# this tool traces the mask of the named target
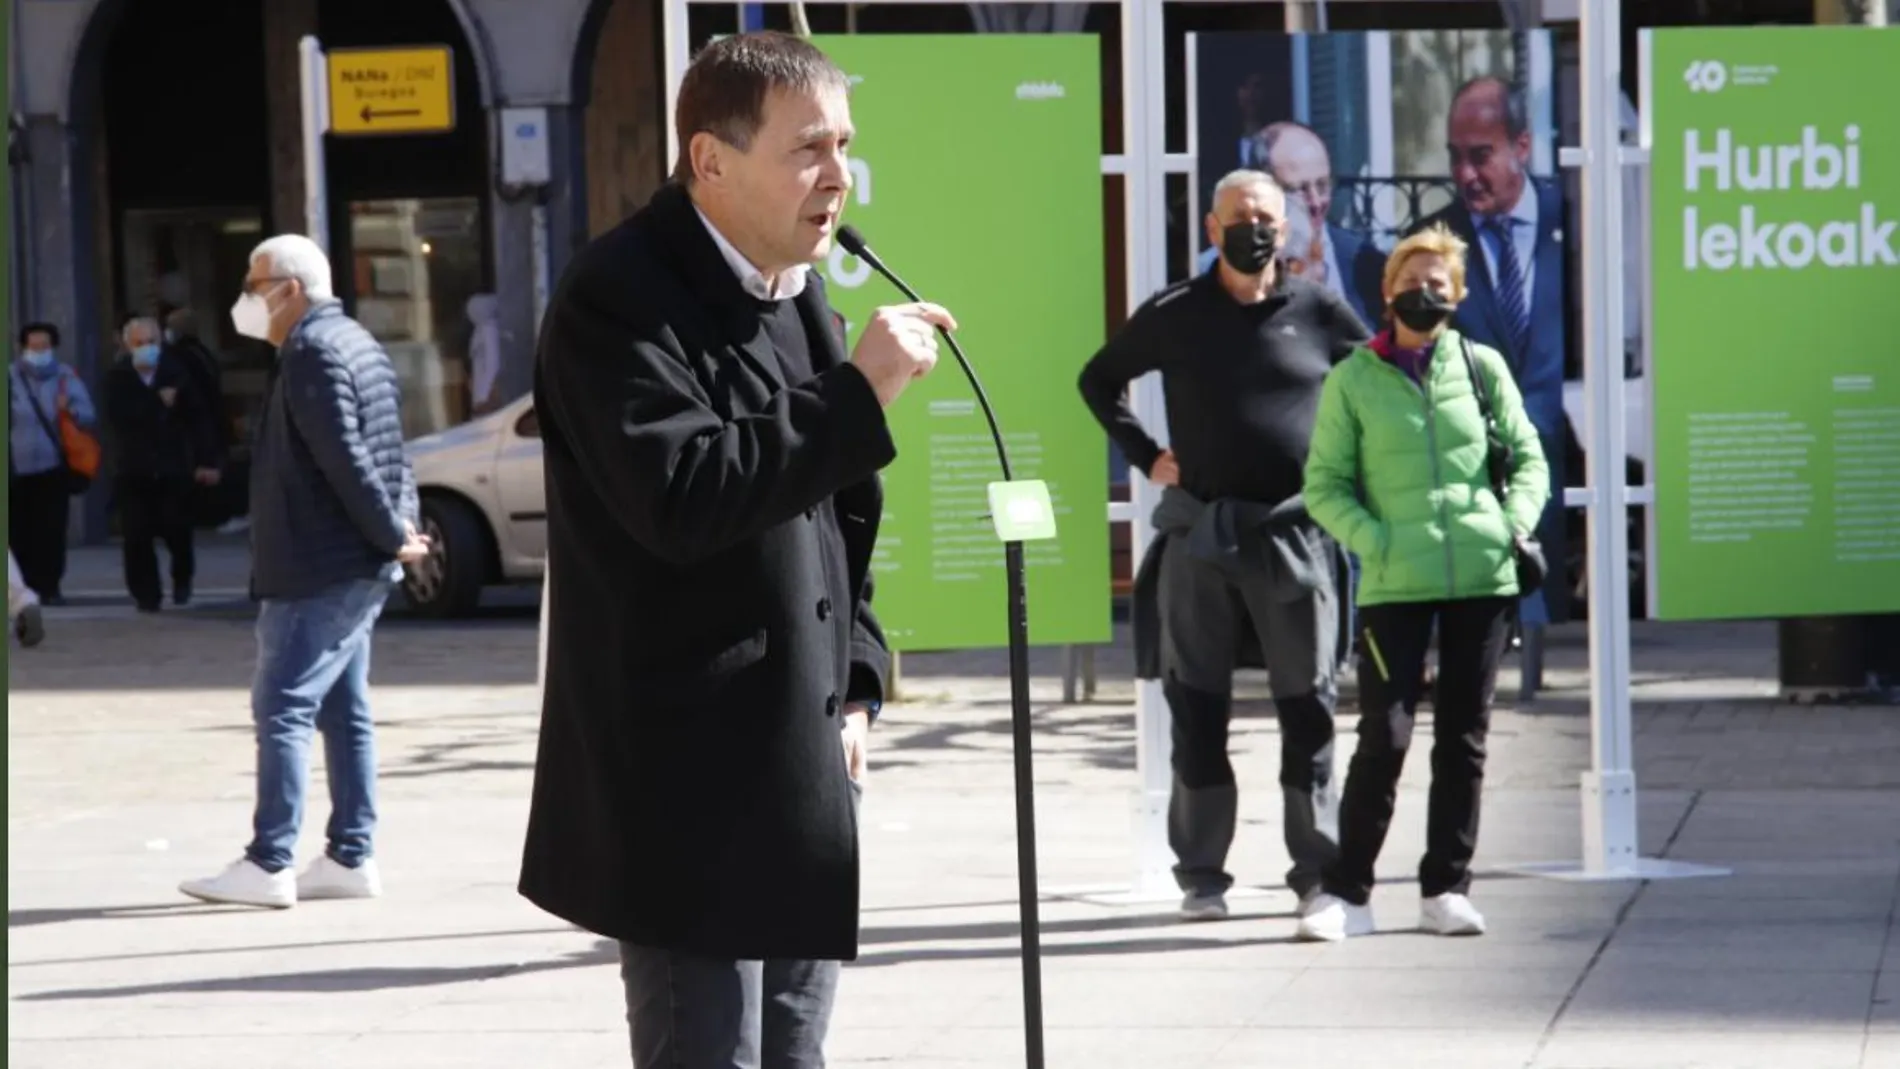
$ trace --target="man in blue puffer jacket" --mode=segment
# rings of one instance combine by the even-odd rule
[[[375,820],[373,726],[368,699],[371,630],[403,565],[426,558],[429,544],[416,532],[417,494],[402,431],[400,385],[391,361],[373,335],[345,314],[332,292],[330,264],[322,249],[306,237],[288,234],[267,240],[253,252],[242,295],[231,312],[237,332],[279,347],[252,447],[251,507],[252,593],[261,603],[257,626],[259,658],[252,694],[259,767],[253,838],[243,857],[215,877],[182,883],[181,892],[208,901],[286,908],[301,899],[374,897],[381,883],[370,853]],[[332,801],[328,848],[299,878],[292,869],[307,780],[307,755],[313,727],[323,733]]]

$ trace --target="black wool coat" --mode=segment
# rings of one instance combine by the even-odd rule
[[[537,354],[535,394],[542,429],[549,516],[549,636],[539,748],[519,891],[543,909],[598,934],[647,946],[727,958],[855,959],[858,947],[859,863],[854,804],[840,737],[844,702],[881,699],[890,656],[871,608],[870,562],[883,501],[876,476],[896,451],[873,388],[848,359],[815,270],[796,304],[810,340],[812,379],[789,382],[748,298],[682,189],[669,183],[646,207],[581,251],[565,273],[548,308]]]

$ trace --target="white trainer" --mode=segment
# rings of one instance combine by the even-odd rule
[[[382,894],[380,875],[374,859],[366,859],[356,868],[347,867],[325,854],[312,863],[296,881],[297,895],[303,900],[376,898]]]
[[[290,908],[298,902],[298,891],[293,872],[287,868],[271,874],[245,857],[232,864],[215,877],[185,881],[178,886],[183,894],[206,902],[244,905],[278,909]]]
[[[1370,905],[1355,905],[1333,895],[1321,893],[1314,897],[1302,915],[1296,933],[1298,940],[1313,942],[1339,942],[1349,937],[1373,934],[1376,928]]]
[[[1229,907],[1224,895],[1219,892],[1190,892],[1184,896],[1180,909],[1181,918],[1188,921],[1213,921],[1227,919],[1230,914]]]
[[[1472,936],[1485,934],[1485,918],[1465,894],[1447,893],[1421,900],[1420,930],[1428,933],[1447,936]]]

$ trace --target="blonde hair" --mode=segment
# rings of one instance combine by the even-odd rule
[[[1385,290],[1393,290],[1407,262],[1420,255],[1435,255],[1446,259],[1451,278],[1453,299],[1462,301],[1466,293],[1466,267],[1467,243],[1441,222],[1405,237],[1391,251],[1384,267],[1383,280]]]

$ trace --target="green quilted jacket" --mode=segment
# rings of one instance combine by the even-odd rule
[[[1550,495],[1550,476],[1535,428],[1526,416],[1519,390],[1501,356],[1489,347],[1472,344],[1502,437],[1513,446],[1516,462],[1503,505],[1490,488],[1483,420],[1456,331],[1445,332],[1418,382],[1373,349],[1362,346],[1332,371],[1324,385],[1304,476],[1304,499],[1311,516],[1361,560],[1357,603],[1365,605],[1518,595],[1512,548],[1512,534],[1533,532]]]

